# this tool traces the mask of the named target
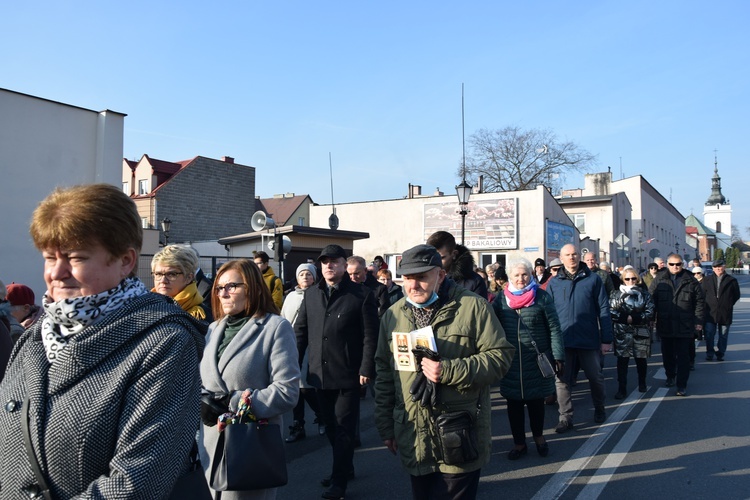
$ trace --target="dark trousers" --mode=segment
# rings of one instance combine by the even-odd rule
[[[412,495],[414,500],[471,500],[476,498],[481,470],[477,470],[472,472],[455,474],[449,474],[437,472],[421,476],[411,476]]]
[[[321,415],[326,428],[326,434],[333,450],[333,462],[331,478],[331,485],[346,488],[348,475],[354,470],[353,462],[355,429],[359,420],[360,400],[360,388],[351,389],[317,390]]]
[[[305,415],[305,402],[309,405],[318,420],[321,418],[320,413],[318,399],[315,389],[307,388],[300,388],[298,402],[293,411],[293,417],[294,421],[299,422],[303,427],[305,422],[304,413]]]
[[[544,399],[524,400],[507,399],[507,410],[508,418],[515,445],[524,445],[526,437],[525,430],[525,423],[524,406],[528,408],[529,421],[533,437],[539,437],[543,435],[544,417]]]
[[[663,364],[667,378],[675,378],[677,387],[682,389],[686,388],[690,371],[690,344],[694,342],[693,338],[661,337],[661,345]]]

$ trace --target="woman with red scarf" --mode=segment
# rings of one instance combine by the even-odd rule
[[[516,460],[527,453],[524,407],[527,408],[533,438],[539,455],[545,457],[550,450],[543,435],[544,415],[544,398],[555,391],[554,377],[544,379],[537,363],[537,351],[554,355],[557,373],[562,373],[564,350],[560,325],[553,300],[537,283],[533,276],[533,267],[528,260],[521,258],[510,261],[506,268],[509,280],[506,289],[497,296],[492,305],[505,331],[507,340],[517,349],[509,370],[501,381],[501,393],[507,400],[508,416],[515,446],[508,453],[509,460]]]

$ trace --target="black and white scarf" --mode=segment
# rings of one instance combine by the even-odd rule
[[[79,332],[104,316],[118,309],[134,299],[147,293],[147,289],[139,279],[134,277],[122,280],[118,286],[98,294],[65,299],[53,303],[46,294],[43,299],[43,304],[46,314],[42,323],[42,339],[49,362],[53,363],[61,352],[67,345],[71,336]]]

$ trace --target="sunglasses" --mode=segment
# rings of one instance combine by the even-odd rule
[[[680,262],[675,263],[669,262],[668,264],[669,266],[678,267],[682,266],[682,263]]]
[[[623,278],[623,281],[636,281],[639,279],[635,277],[631,277],[629,278]]]

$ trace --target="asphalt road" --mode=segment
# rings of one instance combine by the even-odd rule
[[[608,355],[605,362],[605,379],[607,387],[607,421],[601,425],[595,424],[587,382],[582,374],[574,390],[575,430],[561,435],[553,433],[557,418],[557,407],[546,406],[545,433],[550,446],[550,455],[544,459],[536,454],[529,432],[529,454],[516,461],[507,460],[507,452],[513,446],[503,398],[493,390],[493,451],[491,461],[482,471],[478,498],[551,499],[621,499],[625,498],[676,499],[750,499],[750,276],[738,276],[743,297],[735,307],[735,319],[729,334],[729,346],[725,362],[706,361],[704,343],[699,344],[695,371],[691,372],[687,398],[675,397],[675,388],[665,388],[659,343],[655,344],[649,363],[647,393],[641,394],[636,389],[635,368],[631,362],[629,397],[618,402],[611,397],[617,390],[615,358]],[[398,459],[384,448],[373,426],[373,398],[369,395],[362,401],[361,432],[362,446],[355,451],[356,478],[348,484],[347,499],[411,499],[409,480]],[[330,472],[331,452],[325,437],[319,437],[309,415],[306,440],[287,445],[289,484],[278,491],[278,499],[319,499],[323,489],[318,482]]]

